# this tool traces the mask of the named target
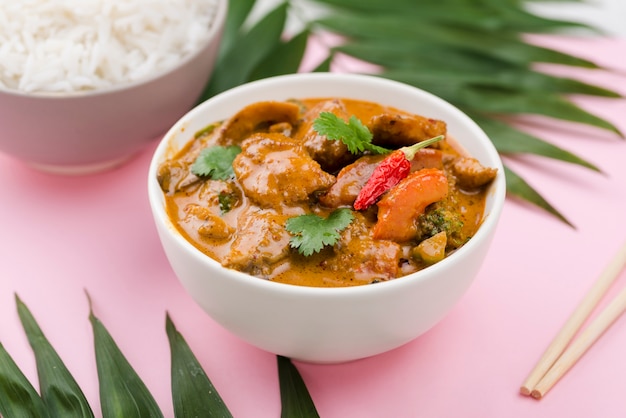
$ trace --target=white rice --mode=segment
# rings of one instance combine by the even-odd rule
[[[140,80],[173,67],[188,55],[198,50],[207,40],[217,7],[217,0],[0,0],[0,87],[27,92],[68,92],[99,89],[122,83]]]

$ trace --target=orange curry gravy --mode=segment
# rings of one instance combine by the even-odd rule
[[[352,206],[356,196],[375,168],[386,155],[351,154],[343,142],[326,138],[313,128],[313,122],[321,112],[332,112],[344,121],[355,115],[373,133],[373,144],[394,150],[447,132],[445,121],[436,120],[373,103],[342,98],[309,98],[282,102],[260,102],[245,107],[229,119],[215,123],[196,135],[175,157],[163,163],[159,169],[158,179],[165,195],[168,214],[182,235],[202,252],[228,267],[268,280],[305,286],[328,287],[361,285],[394,279],[422,269],[448,255],[473,237],[482,220],[487,186],[495,176],[495,169],[481,166],[475,159],[461,154],[447,138],[419,151],[412,162],[411,171],[429,170],[444,173],[448,183],[445,197],[434,202],[426,201],[419,204],[420,197],[415,188],[387,204],[391,222],[379,227],[385,234],[374,233],[383,202],[393,189],[382,196],[379,202],[362,211],[356,211]],[[290,245],[291,234],[284,227],[289,218],[311,213],[326,217],[337,208],[351,208],[354,218],[335,244],[309,256],[302,255]],[[202,149],[218,145],[242,147],[232,164],[234,175],[224,181],[193,174],[190,169]],[[399,228],[410,232],[409,237],[395,234]]]

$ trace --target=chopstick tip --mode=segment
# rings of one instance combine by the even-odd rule
[[[539,400],[541,399],[543,395],[539,390],[535,389],[530,394],[531,397],[537,400]]]
[[[531,394],[531,390],[525,385],[520,387],[520,394],[526,396],[532,395]]]

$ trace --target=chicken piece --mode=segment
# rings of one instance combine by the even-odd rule
[[[399,273],[399,260],[402,254],[401,246],[393,241],[365,239],[356,239],[351,245],[353,252],[339,252],[335,260],[338,266],[354,265],[352,271],[357,280],[367,279],[381,281],[389,280],[397,277]]]
[[[222,145],[238,145],[247,137],[256,131],[262,128],[266,129],[273,125],[284,122],[294,125],[298,122],[300,108],[297,104],[289,102],[273,101],[262,101],[246,106],[220,126],[218,131],[219,141]]]
[[[310,157],[300,142],[278,133],[256,133],[242,143],[242,151],[233,162],[233,170],[246,195],[257,204],[262,207],[278,207],[306,201],[313,193],[327,190],[335,181],[335,177],[322,170],[319,164]]]
[[[373,135],[373,143],[382,146],[390,148],[397,148],[411,145],[441,135],[446,135],[447,127],[446,123],[440,120],[428,118],[418,115],[408,115],[396,113],[386,113],[372,117],[369,123],[369,128]]]
[[[467,190],[472,190],[480,188],[488,184],[495,179],[497,173],[497,169],[485,167],[476,159],[471,157],[459,157],[454,160],[451,165],[451,168],[457,180],[457,183],[460,188]]]
[[[300,141],[304,144],[306,150],[314,160],[318,162],[323,169],[328,172],[334,172],[352,161],[354,157],[350,153],[347,147],[343,142],[335,140],[329,140],[326,136],[318,134],[313,127],[315,119],[323,112],[329,112],[334,114],[347,122],[350,116],[347,111],[344,104],[339,100],[335,99],[321,102],[310,109],[304,114],[304,120],[294,135],[294,138]]]
[[[189,222],[191,218],[200,223],[197,230],[200,235],[212,238],[218,240],[225,240],[229,238],[234,231],[221,217],[214,213],[209,208],[194,204],[189,204],[184,209],[186,216],[185,221]]]
[[[230,252],[224,259],[222,264],[226,267],[250,273],[256,275],[268,275],[272,269],[272,264],[277,263],[289,254],[289,241],[291,236],[284,226],[287,219],[287,215],[282,215],[270,208],[269,210],[258,210],[251,212],[244,212],[240,217],[243,221],[238,227],[237,235],[232,244]]]
[[[354,220],[342,234],[341,239],[336,248],[336,256],[332,260],[340,271],[350,264],[356,280],[388,280],[398,277],[400,259],[403,253],[400,245],[392,241],[374,240],[368,229],[365,218],[362,214],[356,214]]]
[[[353,204],[359,192],[370,177],[375,168],[382,159],[384,159],[384,155],[368,155],[360,158],[353,163],[345,167],[338,173],[336,181],[327,192],[319,197],[320,203],[328,207],[334,208],[342,206],[348,206]]]

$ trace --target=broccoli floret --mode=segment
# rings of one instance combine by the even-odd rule
[[[237,205],[239,199],[237,195],[233,193],[221,192],[218,195],[218,201],[220,210],[222,214],[229,212],[233,207]]]
[[[447,248],[457,248],[464,243],[462,229],[464,224],[459,214],[449,210],[445,206],[434,204],[427,208],[426,212],[419,217],[419,227],[420,241],[431,237],[440,232],[445,231],[448,239]]]

